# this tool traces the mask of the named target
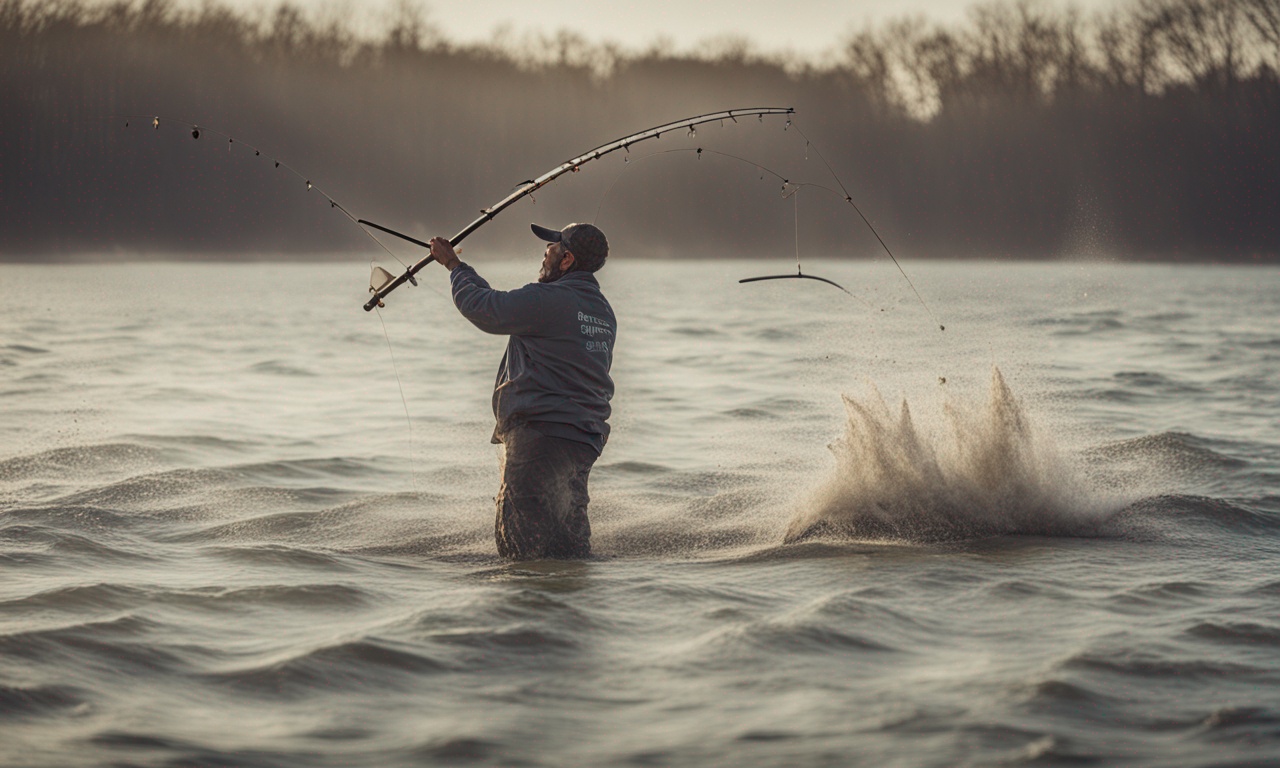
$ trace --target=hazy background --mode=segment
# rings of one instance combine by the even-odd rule
[[[1072,7],[1048,3],[987,3],[938,14],[924,1],[889,8],[932,15],[834,17],[821,3],[800,7],[792,19],[814,35],[809,47],[791,25],[758,26],[763,43],[740,35],[744,19],[732,16],[720,37],[672,17],[683,37],[652,37],[663,22],[651,14],[607,39],[597,14],[585,34],[538,19],[455,35],[430,6],[401,2],[358,13],[345,6],[0,1],[0,258],[33,260],[170,255],[226,258],[353,253],[371,245],[358,230],[292,176],[274,169],[274,158],[298,169],[355,214],[419,235],[454,233],[513,186],[598,143],[670,120],[729,107],[795,106],[798,124],[830,160],[858,202],[899,252],[916,256],[1062,257],[1273,260],[1280,249],[1280,0],[1147,0]],[[662,138],[585,167],[482,229],[469,246],[496,251],[531,248],[527,221],[596,220],[626,252],[663,256],[787,256],[794,250],[796,208],[755,162],[798,180],[832,183],[814,153],[779,119]],[[801,248],[807,255],[872,256],[878,247],[838,199],[806,189],[799,202]],[[749,164],[685,152],[639,159],[654,152],[699,146],[748,158]],[[208,132],[211,127],[262,149],[263,156]],[[199,142],[179,120],[207,127]],[[166,118],[154,131],[147,115]]]

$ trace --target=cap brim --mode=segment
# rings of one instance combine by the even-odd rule
[[[531,229],[534,235],[545,242],[562,242],[562,236],[560,231],[551,229],[535,224],[531,224]]]

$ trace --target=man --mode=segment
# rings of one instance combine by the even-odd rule
[[[493,290],[470,266],[460,261],[447,239],[435,238],[430,242],[432,257],[450,271],[453,299],[461,314],[484,332],[511,335],[499,369],[492,401],[496,425],[491,441],[504,444],[501,488],[497,499],[496,542],[500,556],[517,559],[582,558],[590,555],[590,526],[587,516],[589,470],[601,453],[609,435],[610,400],[615,390],[610,374],[616,330],[615,316],[593,273],[605,263],[609,245],[602,231],[590,224],[572,224],[559,231],[532,224],[533,234],[548,243],[537,282],[509,292]]]

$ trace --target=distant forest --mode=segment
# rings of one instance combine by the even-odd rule
[[[543,37],[502,33],[486,44],[454,44],[429,23],[428,9],[402,1],[374,34],[286,3],[240,13],[211,1],[192,8],[158,0],[88,4],[70,0],[0,0],[0,258],[44,260],[92,256],[337,257],[368,251],[372,242],[272,161],[296,168],[353,213],[420,236],[454,233],[516,184],[600,143],[671,120],[732,107],[791,106],[811,146],[779,118],[661,138],[585,167],[499,218],[467,244],[477,251],[532,250],[526,224],[598,219],[619,252],[649,256],[790,256],[798,234],[806,255],[872,257],[879,247],[840,199],[812,188],[789,200],[758,165],[797,180],[834,186],[819,150],[894,250],[917,257],[1200,259],[1252,261],[1280,259],[1280,0],[1140,0],[1097,15],[1036,1],[975,4],[962,24],[907,18],[850,31],[841,47],[824,57],[803,59],[759,51],[746,40],[717,39],[698,52],[624,49],[566,31]],[[198,142],[183,121],[206,127]],[[698,146],[721,153],[670,152]]]

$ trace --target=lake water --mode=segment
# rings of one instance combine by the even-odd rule
[[[1109,264],[905,263],[936,323],[889,263],[813,262],[806,269],[846,285],[855,297],[810,280],[739,285],[736,279],[782,269],[756,262],[648,262],[618,258],[599,275],[619,317],[612,440],[592,474],[593,560],[512,564],[496,558],[492,534],[498,466],[488,399],[505,339],[481,335],[451,308],[443,271],[429,266],[422,287],[398,289],[380,315],[361,311],[368,269],[362,264],[1,266],[0,278],[0,763],[13,766],[610,765],[668,766],[1280,765],[1280,268]],[[530,261],[476,264],[497,287],[515,287],[537,274]]]

